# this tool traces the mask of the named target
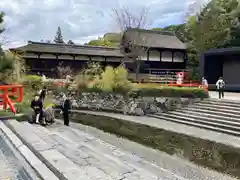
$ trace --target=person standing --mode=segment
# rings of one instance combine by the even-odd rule
[[[39,97],[42,102],[44,102],[47,92],[47,89],[45,85],[43,88],[44,89],[41,89],[39,93],[40,95],[40,97]]]
[[[202,87],[207,89],[208,87],[208,82],[206,78],[204,77],[202,77]]]
[[[62,111],[64,121],[64,125],[69,126],[69,120],[70,122],[69,117],[69,116],[71,108],[71,103],[69,99],[65,96],[63,96],[63,103],[61,109],[62,109],[61,113]]]
[[[225,83],[222,77],[220,77],[216,83],[217,89],[218,89],[219,99],[225,98],[224,97],[224,93]]]

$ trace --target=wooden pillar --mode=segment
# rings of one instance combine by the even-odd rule
[[[160,50],[160,62],[162,62],[162,50]]]
[[[184,54],[184,67],[186,70],[187,66],[187,61],[188,59],[186,51]]]
[[[148,48],[147,55],[147,61],[149,61],[149,50]]]

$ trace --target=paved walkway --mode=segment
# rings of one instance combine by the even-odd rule
[[[226,92],[225,91],[225,95],[224,99],[233,100],[235,100],[240,101],[240,93]],[[209,91],[209,94],[211,98],[217,99],[218,97],[218,92],[214,91]]]

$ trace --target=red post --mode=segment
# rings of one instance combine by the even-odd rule
[[[0,88],[1,91],[2,89],[3,94],[0,94],[0,98],[2,99],[2,103],[3,107],[6,111],[7,107],[9,107],[13,113],[16,113],[16,109],[14,107],[13,102],[18,102],[18,103],[22,102],[23,98],[23,86],[21,85],[1,85]],[[13,100],[9,98],[13,96],[17,98],[14,100]],[[9,91],[10,90],[12,91]]]

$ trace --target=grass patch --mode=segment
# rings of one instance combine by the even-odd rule
[[[72,115],[72,121],[97,128],[106,132],[114,134],[118,136],[123,137],[136,142],[165,152],[171,155],[177,155],[183,157],[188,160],[202,166],[210,168],[217,171],[235,176],[240,177],[240,153],[239,149],[214,142],[193,137],[178,133],[155,128],[149,126],[131,122],[104,116],[98,116],[89,114],[81,113],[75,113],[75,111]],[[58,111],[56,111],[55,117],[62,118]]]

